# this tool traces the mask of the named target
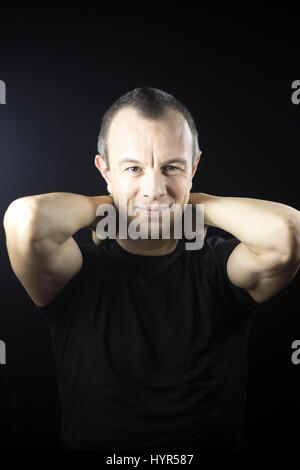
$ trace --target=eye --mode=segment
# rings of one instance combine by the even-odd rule
[[[179,170],[181,169],[175,166],[169,165],[165,166],[165,168],[168,168],[172,170],[168,170],[170,171],[174,171]]]
[[[133,169],[136,169],[140,167],[134,166],[127,168],[126,171]],[[136,173],[134,170],[133,173]],[[129,172],[131,172],[130,170]]]

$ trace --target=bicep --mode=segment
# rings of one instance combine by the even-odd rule
[[[227,273],[230,280],[235,286],[245,289],[257,303],[262,303],[269,300],[277,294],[285,287],[289,284],[298,272],[299,266],[291,261],[287,262],[277,253],[273,252],[269,252],[262,255],[256,255],[250,252],[244,243],[239,243],[232,252],[228,258],[227,265]]]
[[[16,227],[16,223],[12,218],[8,218],[5,227],[7,249],[11,266],[16,276],[35,304],[41,307],[50,303],[56,295],[81,269],[83,262],[82,254],[79,247],[72,236],[61,245],[49,238],[35,240],[30,236],[28,224],[23,224],[22,231]]]

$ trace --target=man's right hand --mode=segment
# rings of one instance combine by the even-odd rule
[[[95,216],[95,219],[89,226],[85,227],[91,230],[92,230],[92,238],[93,242],[97,245],[101,244],[104,240],[100,239],[97,235],[96,231],[96,227],[98,223],[104,216]],[[96,210],[98,206],[99,205],[105,203],[105,204],[109,203],[114,204],[114,200],[112,194],[107,195],[103,196],[99,196],[99,200],[98,202],[97,197],[94,197],[95,209]]]
[[[95,244],[96,245],[102,244],[101,243],[105,240],[103,240],[99,238],[98,237],[95,230],[93,230],[92,233],[92,239]]]

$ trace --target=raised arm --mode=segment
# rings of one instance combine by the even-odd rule
[[[95,215],[98,205],[105,203],[113,203],[112,196],[86,196],[72,193],[56,192],[19,198],[11,203],[5,213],[3,223],[6,235],[6,243],[11,266],[15,274],[36,305],[44,306],[51,302],[58,292],[80,271],[83,262],[81,251],[73,236],[81,228],[92,228],[100,217]]]

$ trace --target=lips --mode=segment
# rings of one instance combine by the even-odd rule
[[[136,208],[144,211],[151,212],[161,212],[170,209],[174,206],[174,204],[171,206],[167,206],[169,207],[163,206],[136,206]]]

